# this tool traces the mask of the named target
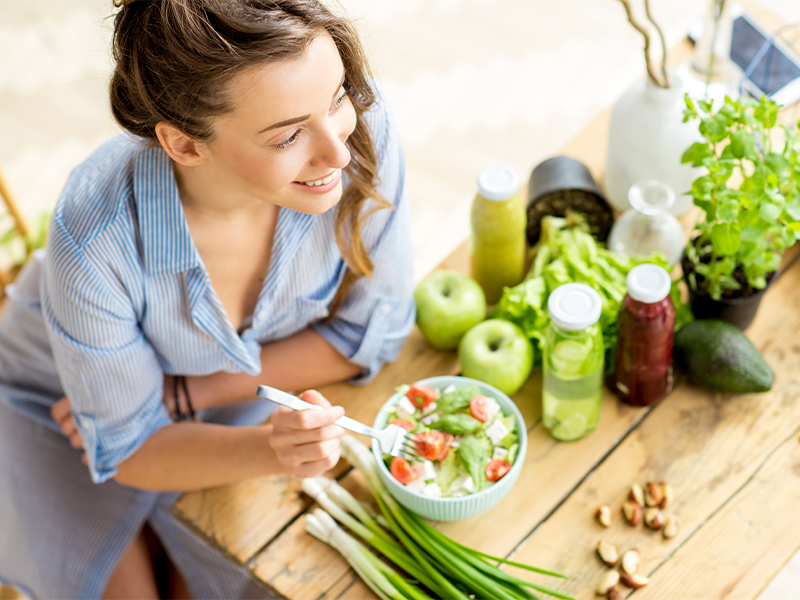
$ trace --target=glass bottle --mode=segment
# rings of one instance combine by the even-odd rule
[[[524,203],[519,192],[519,177],[513,169],[505,165],[494,165],[483,168],[478,177],[478,193],[473,201],[471,213],[471,275],[483,288],[488,304],[494,304],[501,298],[504,286],[514,286],[521,282],[525,274],[526,215]]]
[[[695,99],[713,100],[718,105],[722,103],[726,95],[733,97],[738,97],[738,80],[730,58],[733,21],[731,10],[732,0],[707,0],[707,7],[701,36],[696,45],[692,57],[677,69],[688,94]]]
[[[672,390],[672,354],[675,319],[675,310],[670,296],[671,280],[666,270],[654,264],[642,264],[633,268],[627,275],[627,292],[617,319],[618,339],[616,369],[612,388],[624,403],[639,406],[649,406],[659,402]]]
[[[543,425],[555,439],[562,441],[573,441],[585,437],[598,426],[601,411],[604,362],[604,347],[602,333],[598,322],[603,304],[598,293],[587,285],[579,283],[568,283],[556,288],[548,298],[548,309],[551,321],[547,331],[543,352]]]
[[[661,252],[670,264],[675,264],[681,257],[685,245],[683,228],[677,218],[669,212],[675,201],[675,193],[668,185],[660,181],[649,179],[634,184],[628,191],[628,200],[633,208],[625,212],[613,225],[609,236],[608,247],[612,252],[633,257],[645,257],[655,252]]]

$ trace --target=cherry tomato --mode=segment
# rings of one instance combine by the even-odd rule
[[[406,460],[400,457],[394,457],[391,462],[390,469],[391,474],[402,484],[407,484],[417,479],[417,474]]]
[[[474,418],[482,422],[487,422],[489,415],[490,400],[484,396],[479,395],[474,397],[470,401],[470,412]]]
[[[428,432],[420,432],[415,435],[415,445],[420,456],[428,460],[437,460],[441,453],[445,442],[445,437],[442,431],[432,430]]]
[[[410,421],[406,419],[401,418],[397,418],[388,423],[391,424],[396,425],[404,429],[409,432],[413,430],[416,425]]]
[[[417,408],[425,408],[435,401],[438,397],[438,392],[430,387],[423,384],[415,383],[410,386],[406,396]]]
[[[443,433],[444,441],[442,449],[437,459],[439,461],[443,461],[446,459],[452,444],[455,438],[452,434],[445,432]]]
[[[507,460],[495,459],[489,461],[485,469],[485,474],[488,481],[497,481],[507,474],[511,467],[511,465]]]

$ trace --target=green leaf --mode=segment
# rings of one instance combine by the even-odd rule
[[[742,158],[746,157],[754,161],[758,160],[758,156],[755,152],[755,138],[750,132],[745,129],[737,129],[731,136],[730,148],[732,153],[735,158]]]
[[[698,104],[701,110],[707,114],[711,114],[713,107],[713,99],[710,101],[698,100]]]
[[[482,422],[470,415],[463,412],[448,414],[443,415],[439,420],[431,424],[431,428],[448,432],[454,435],[464,435],[474,433],[481,428]]]
[[[791,164],[783,155],[772,152],[767,155],[764,162],[773,172],[776,175],[779,182],[787,181],[791,176]]]
[[[779,206],[771,202],[764,202],[759,206],[758,213],[763,220],[769,223],[775,223],[783,211],[781,206]]]
[[[458,453],[467,471],[472,478],[478,491],[482,488],[485,480],[485,468],[488,458],[486,449],[476,437],[472,435],[468,435],[461,439],[458,448]]]
[[[714,151],[713,146],[706,142],[696,142],[683,153],[681,160],[681,164],[692,163],[692,166],[697,167],[703,166],[703,162],[706,158],[710,158],[714,156]]]
[[[720,203],[717,208],[716,217],[722,221],[731,222],[738,220],[739,208],[738,203],[734,200],[727,200]]]
[[[716,253],[725,256],[731,256],[735,254],[740,247],[741,239],[741,229],[737,223],[717,223],[712,227],[711,236],[712,245]]]

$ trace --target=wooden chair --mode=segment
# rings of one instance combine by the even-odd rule
[[[26,248],[26,254],[29,254],[28,241],[30,230],[28,223],[20,211],[3,174],[1,167],[0,170],[0,198],[5,206],[9,215],[13,218],[15,228],[17,233],[24,241]],[[19,266],[17,266],[7,269],[0,266],[0,301],[5,297],[5,287],[13,282],[14,278],[19,270]]]

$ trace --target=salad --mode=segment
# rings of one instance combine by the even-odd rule
[[[397,425],[412,433],[410,437],[420,455],[419,459],[383,456],[392,475],[409,490],[430,497],[458,497],[477,492],[490,486],[508,473],[516,458],[519,447],[516,418],[512,415],[504,416],[497,401],[482,394],[476,384],[451,385],[440,392],[423,384],[398,386],[397,391],[401,397],[388,416],[388,423]]]

